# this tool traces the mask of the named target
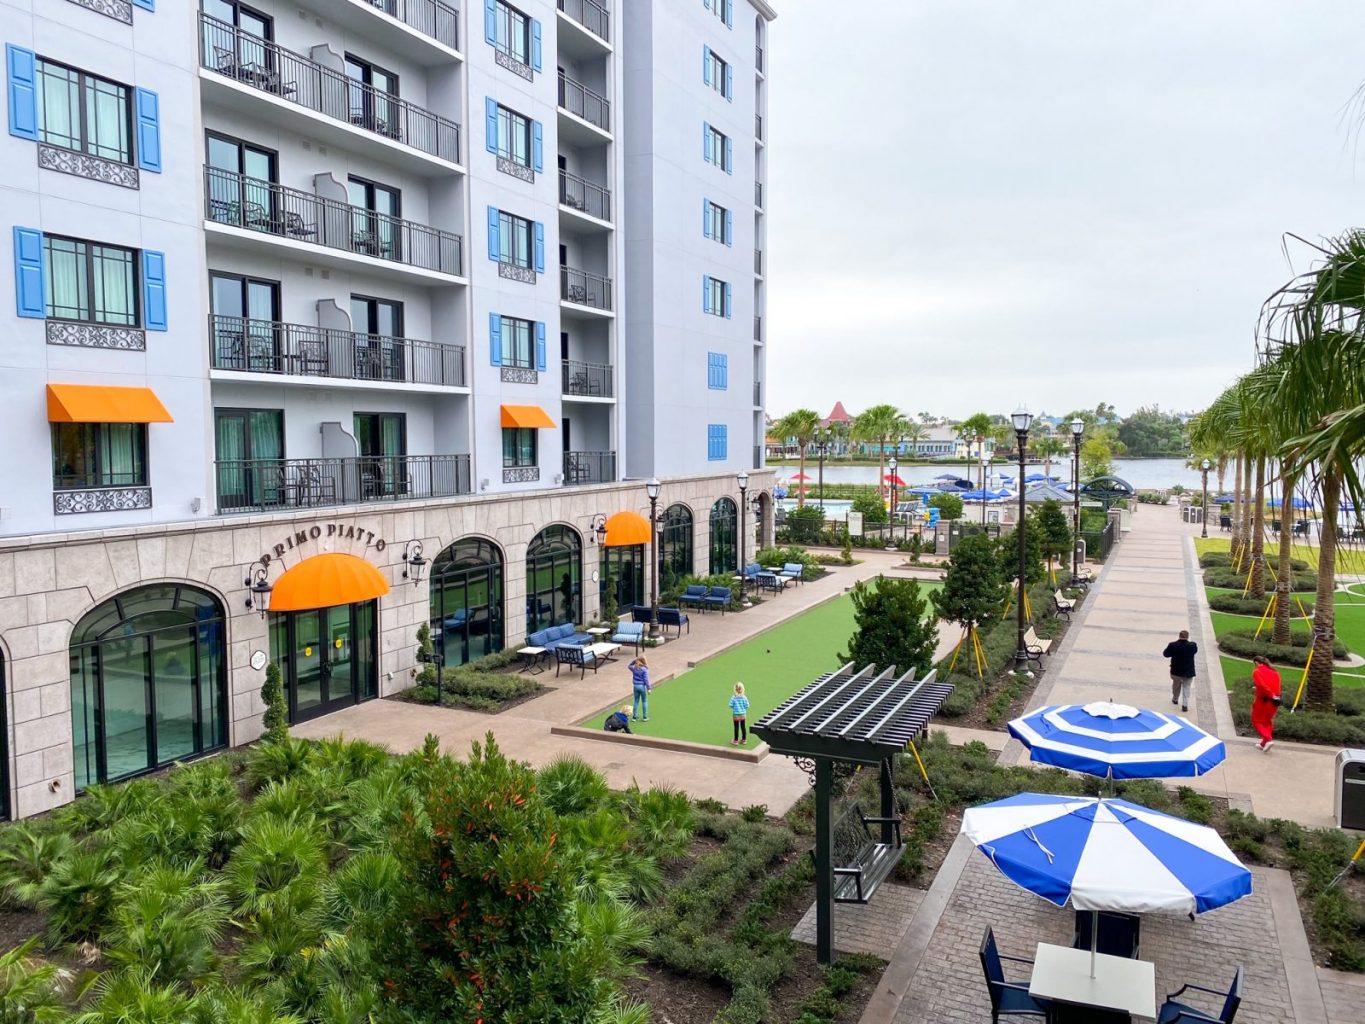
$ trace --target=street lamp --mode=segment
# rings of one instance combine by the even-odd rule
[[[1206,458],[1201,461],[1202,480],[1201,537],[1206,539],[1208,535],[1207,523],[1208,501],[1207,493],[1208,489],[1208,475],[1212,464],[1210,460]]]
[[[982,444],[979,454],[981,465],[982,488],[981,493],[981,524],[984,532],[987,520],[985,495],[987,487],[989,460],[984,444]]]
[[[1033,416],[1022,406],[1010,417],[1017,436],[1019,479],[1018,495],[1019,500],[1017,534],[1018,542],[1017,646],[1015,660],[1015,671],[1026,671],[1029,658],[1025,640],[1026,626],[1025,604],[1026,590],[1026,571],[1025,506],[1023,480],[1026,469],[1026,450],[1029,431]]]
[[[894,455],[887,462],[890,478],[891,493],[890,514],[889,522],[890,526],[890,535],[891,546],[895,545],[895,522],[897,499],[897,471],[898,461]]]
[[[747,504],[746,496],[749,480],[748,472],[741,471],[736,478],[740,494],[739,509],[740,518],[738,571],[740,578],[741,602],[745,597],[745,591],[746,575],[744,571],[745,567],[745,535],[747,526],[746,519]]]
[[[1073,502],[1073,550],[1072,555],[1073,581],[1079,579],[1080,515],[1080,499],[1079,495],[1080,479],[1080,454],[1085,425],[1083,419],[1075,418],[1070,423],[1073,445],[1072,480]]]
[[[823,464],[828,453],[829,441],[832,431],[826,427],[817,434],[817,449],[819,468],[819,474],[820,508],[824,511],[823,474]]]
[[[651,478],[646,484],[646,491],[650,504],[650,519],[651,533],[650,554],[652,567],[651,578],[651,614],[648,633],[650,638],[657,639],[659,635],[659,624],[658,580],[660,569],[658,546],[658,516],[657,507],[661,489],[661,485],[657,478]]]

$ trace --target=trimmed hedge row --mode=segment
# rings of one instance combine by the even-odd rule
[[[1209,595],[1208,602],[1211,609],[1216,611],[1260,618],[1266,611],[1269,598],[1242,598],[1239,593],[1228,592]],[[1312,615],[1315,603],[1311,600],[1292,601],[1293,616]],[[1303,613],[1300,612],[1299,604],[1303,605]]]
[[[1205,568],[1220,567],[1231,567],[1231,553],[1224,551],[1210,551],[1200,555],[1200,565]],[[1307,561],[1297,558],[1291,558],[1290,565],[1295,572],[1308,571],[1311,567]],[[1279,566],[1279,555],[1267,552],[1265,557],[1268,564],[1277,571]]]
[[[1206,586],[1240,591],[1246,586],[1246,573],[1236,572],[1229,567],[1220,568],[1216,567],[1204,570],[1204,582]],[[1291,590],[1295,592],[1315,592],[1317,587],[1317,573],[1310,571],[1294,571],[1290,582]],[[1274,587],[1273,579],[1267,578],[1266,583],[1268,589]]]
[[[1297,632],[1291,633],[1290,643],[1286,645],[1274,644],[1264,634],[1260,640],[1255,638],[1255,629],[1230,630],[1218,639],[1218,646],[1223,652],[1246,658],[1261,654],[1275,664],[1303,667],[1307,663],[1312,641],[1311,634]],[[1334,657],[1344,659],[1347,654],[1347,647],[1337,638],[1333,645]]]
[[[1336,746],[1365,746],[1365,690],[1341,687],[1333,688],[1337,708],[1336,713],[1299,710],[1290,714],[1288,707],[1294,699],[1292,688],[1287,687],[1284,696],[1286,706],[1274,719],[1275,738]],[[1254,735],[1250,722],[1253,688],[1248,676],[1233,681],[1230,696],[1236,729],[1239,735]]]

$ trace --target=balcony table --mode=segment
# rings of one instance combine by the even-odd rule
[[[1095,954],[1095,977],[1091,977],[1091,951],[1040,943],[1037,947],[1032,974],[1029,983],[1029,994],[1036,998],[1068,1005],[1152,1019],[1157,1016],[1155,965],[1150,962],[1113,956],[1099,953]]]

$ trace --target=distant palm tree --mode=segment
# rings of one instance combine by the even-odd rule
[[[878,493],[881,494],[884,483],[886,445],[892,439],[897,439],[907,432],[908,424],[905,416],[895,407],[889,404],[879,404],[869,408],[855,418],[852,433],[853,439],[865,442],[876,441],[879,458]]]
[[[1031,444],[1031,448],[1034,456],[1042,460],[1044,467],[1044,474],[1050,478],[1051,463],[1066,452],[1068,447],[1060,438],[1050,434],[1044,434]]]
[[[781,418],[776,427],[781,437],[793,439],[798,448],[801,484],[798,490],[798,507],[803,507],[805,502],[804,472],[807,449],[815,441],[820,430],[821,418],[814,410],[802,408],[792,411]]]
[[[917,455],[919,443],[928,437],[928,430],[921,422],[913,421],[907,421],[904,438],[909,447],[908,454],[912,456]]]

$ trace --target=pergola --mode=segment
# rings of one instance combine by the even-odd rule
[[[894,666],[878,673],[874,665],[855,671],[851,663],[812,682],[760,720],[752,729],[774,752],[790,756],[813,777],[816,800],[816,946],[818,962],[829,965],[833,959],[833,903],[838,902],[866,903],[899,861],[903,848],[892,780],[892,762],[924,729],[954,689],[950,684],[937,682],[935,670],[919,681],[914,670],[898,676]],[[865,837],[842,865],[834,864],[836,824],[832,820],[834,762],[879,766],[881,815],[868,818],[856,807],[850,809]]]

